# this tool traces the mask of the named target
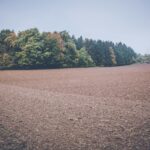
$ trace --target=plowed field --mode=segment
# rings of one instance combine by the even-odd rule
[[[5,150],[77,150],[150,150],[150,65],[145,64],[143,65],[133,65],[120,67],[80,68],[69,69],[35,70],[18,70],[0,71],[0,149]]]

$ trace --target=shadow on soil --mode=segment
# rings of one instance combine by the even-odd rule
[[[1,124],[0,125],[0,150],[26,150],[27,148],[27,142],[22,139],[16,135],[17,134],[7,129]]]
[[[143,124],[143,125],[133,129],[130,131],[129,135],[125,141],[121,141],[124,139],[114,139],[111,137],[110,136],[110,140],[105,143],[104,142],[104,146],[98,148],[101,150],[118,150],[122,149],[127,150],[150,150],[150,119]],[[21,137],[19,136],[15,133],[7,129],[1,124],[0,125],[0,149],[3,150],[30,150],[30,146],[28,145],[29,143]],[[37,147],[36,142],[32,144],[30,143],[32,146],[31,146],[34,150],[34,147]],[[56,146],[54,149],[51,147],[47,148],[49,149],[56,150]],[[85,147],[88,149],[92,149],[92,147]],[[42,143],[45,144],[49,144],[47,143]],[[39,146],[42,147],[42,145]],[[80,147],[79,145],[78,149]],[[74,149],[76,149],[75,147]],[[109,137],[108,138],[109,140]]]

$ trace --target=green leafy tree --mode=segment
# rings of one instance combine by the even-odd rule
[[[42,38],[43,36],[43,63],[45,66],[52,67],[62,67],[64,62],[64,42],[62,38],[60,33],[55,32],[53,33],[48,32],[46,33],[47,32],[43,33]]]
[[[42,53],[41,48],[39,44],[40,43],[34,43],[30,42],[32,43],[28,43],[28,45],[24,46],[25,47],[21,50],[23,51],[17,52],[16,51],[16,56],[18,60],[17,59],[18,65],[23,66],[29,66],[36,67],[42,65],[42,61],[41,59]]]
[[[69,40],[69,41],[65,43],[65,53],[64,51],[65,59],[65,65],[64,63],[65,67],[76,67],[78,63],[78,54],[75,43],[73,41]]]
[[[0,33],[0,65],[3,66],[11,66],[13,65],[13,61],[15,49],[16,36],[15,32],[8,30],[2,30]]]
[[[16,48],[15,60],[15,64],[20,66],[22,67],[26,67],[28,68],[33,67],[37,67],[41,65],[42,65],[42,47],[41,36],[38,30],[39,29],[34,28],[32,29],[27,30],[20,32],[19,33],[17,39],[16,44],[18,48],[17,50]]]
[[[91,57],[88,53],[85,48],[80,48],[82,49],[78,50],[78,66],[83,67],[95,66],[95,65]]]

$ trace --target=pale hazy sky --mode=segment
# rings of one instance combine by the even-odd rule
[[[13,29],[15,32],[29,28],[37,27],[41,31],[58,31],[67,30],[70,34],[74,34],[77,37],[81,35],[85,38],[85,37],[89,38],[105,40],[109,40],[115,42],[121,42],[125,43],[133,48],[136,52],[144,54],[145,53],[150,53],[150,0],[0,0],[0,30],[5,29]]]

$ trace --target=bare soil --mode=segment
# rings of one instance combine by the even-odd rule
[[[142,65],[133,65],[120,67],[102,68],[87,68],[65,69],[42,70],[0,71],[0,149],[5,150],[150,150],[150,65],[146,64]]]

